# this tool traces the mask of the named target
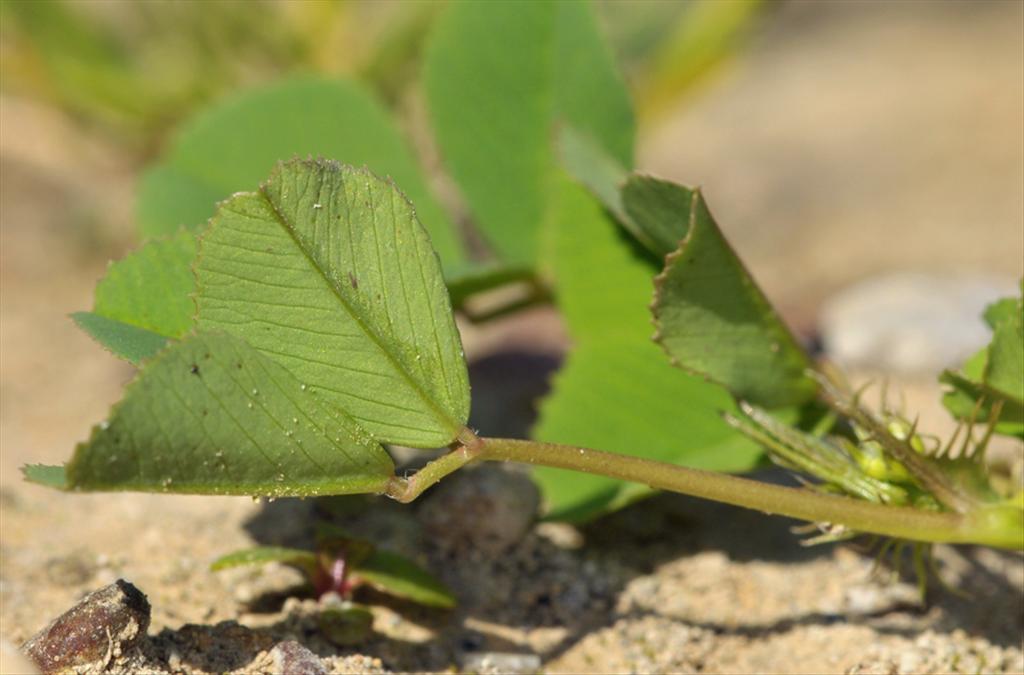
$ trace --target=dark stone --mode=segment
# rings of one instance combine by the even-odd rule
[[[101,660],[106,663],[136,647],[145,636],[150,622],[150,606],[145,595],[129,582],[120,579],[114,583],[91,593],[29,640],[22,649],[45,674]]]

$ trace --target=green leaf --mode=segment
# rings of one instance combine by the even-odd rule
[[[964,362],[962,369],[963,374],[970,380],[978,381],[982,380],[985,370],[988,358],[988,348],[986,346],[975,353]]]
[[[679,190],[673,183],[648,177],[632,176],[596,143],[569,125],[560,130],[558,140],[563,166],[579,182],[586,187],[630,234],[659,261],[674,250],[687,231],[692,192]]]
[[[129,324],[172,338],[180,338],[190,331],[195,308],[191,295],[194,290],[195,282],[191,268],[196,252],[195,236],[188,232],[180,231],[171,237],[151,241],[123,259],[111,265],[105,277],[97,284],[94,311],[98,315]]]
[[[1008,320],[1012,321],[1014,313],[1019,311],[1019,299],[1012,297],[1007,297],[996,301],[987,306],[983,314],[983,317],[987,325],[994,330],[998,324]],[[1024,287],[1021,292],[1024,293]]]
[[[948,385],[950,389],[942,396],[942,403],[956,419],[973,420],[978,424],[985,424],[991,417],[993,404],[1001,402],[1002,406],[995,429],[997,433],[1017,437],[1024,440],[1024,404],[1019,400],[1015,400],[984,384],[948,370],[942,373],[939,378],[940,383]]]
[[[338,526],[329,522],[319,522],[316,526],[317,547],[321,554],[340,555],[353,570],[353,582],[366,584],[381,592],[425,605],[448,608],[455,606],[455,599],[444,585],[412,561],[395,553],[379,550],[369,541],[354,537]]]
[[[117,356],[137,365],[154,356],[168,344],[169,339],[159,334],[89,312],[77,312],[70,315],[78,327]]]
[[[329,604],[321,609],[317,615],[317,626],[320,633],[336,646],[349,647],[363,643],[373,634],[373,614],[365,607],[349,602],[344,602],[336,604]]]
[[[182,225],[198,229],[213,213],[215,204],[236,192],[250,189],[266,176],[277,161],[307,155],[331,157],[353,165],[367,165],[381,175],[390,175],[417,207],[417,211],[449,273],[455,273],[468,264],[458,235],[436,200],[432,196],[410,150],[390,120],[387,112],[356,83],[311,76],[295,76],[268,86],[253,89],[220,102],[187,123],[160,163],[146,172],[140,188],[138,216],[143,235],[150,236],[172,232]]]
[[[354,577],[381,592],[428,606],[444,608],[455,607],[456,601],[450,590],[439,581],[415,563],[402,556],[388,551],[376,550],[354,570]]]
[[[223,203],[201,240],[197,263],[199,327],[231,332],[286,368],[327,403],[346,411],[381,441],[417,447],[446,446],[461,432],[469,413],[469,386],[462,348],[437,259],[411,205],[393,185],[368,172],[326,161],[296,160],[281,164],[258,192],[240,194]]]
[[[637,235],[622,205],[621,189],[629,175],[626,169],[605,151],[591,138],[569,125],[562,125],[558,131],[557,142],[562,165],[565,170],[589,190],[618,221]]]
[[[136,364],[154,355],[171,339],[182,338],[191,328],[195,307],[192,297],[195,282],[191,267],[196,251],[195,236],[180,230],[175,236],[152,240],[121,260],[111,264],[106,275],[97,285],[93,312],[77,312],[71,316],[83,330],[115,354]]]
[[[213,179],[205,179],[195,174],[192,169],[175,166],[173,155],[169,155],[160,163],[147,168],[139,181],[136,215],[140,232],[144,238],[162,236],[184,227],[193,231],[199,231],[213,213],[217,203],[237,190],[216,184]],[[179,144],[185,144],[195,134],[186,127],[180,137]],[[246,184],[251,185],[259,180],[258,178]],[[236,165],[240,167],[244,164],[240,162]],[[266,170],[260,176],[266,175]]]
[[[546,187],[555,165],[550,136],[556,123],[569,123],[592,138],[621,164],[632,166],[633,120],[630,100],[588,4],[576,1],[554,2],[471,2],[450,3],[435,27],[425,58],[425,87],[433,127],[445,163],[462,190],[476,221],[499,257],[513,264],[533,265],[538,252],[540,226],[546,207]]]
[[[623,206],[638,240],[661,260],[676,249],[688,232],[695,191],[683,189],[670,182],[644,176],[632,176],[623,184],[622,191]]]
[[[638,335],[637,340],[578,345],[554,381],[552,394],[542,403],[541,420],[534,434],[538,439],[590,447],[708,470],[736,472],[754,468],[762,452],[755,444],[739,436],[721,422],[721,412],[735,409],[729,396],[719,388],[668,367],[655,344],[642,344]],[[625,484],[606,477],[543,467],[533,472],[543,494],[548,518],[580,522],[625,505],[651,491],[644,486]]]
[[[1002,406],[994,431],[1024,439],[1024,299],[1011,297],[1000,300],[990,305],[984,313],[985,322],[993,329],[993,338],[989,345],[966,361],[960,373],[945,371],[940,377],[940,382],[950,387],[943,397],[943,404],[956,418],[982,424],[991,418],[993,406],[998,403]]]
[[[291,496],[380,492],[394,472],[390,457],[354,420],[338,409],[325,405],[282,367],[238,339],[224,334],[197,334],[163,351],[145,365],[136,380],[127,386],[122,401],[115,405],[107,422],[95,427],[89,440],[79,445],[66,470],[68,490],[128,490],[212,494]]]
[[[67,489],[67,480],[65,468],[62,466],[58,466],[35,464],[22,466],[22,470],[25,480],[48,487],[62,490]]]
[[[133,118],[139,111],[141,99],[148,99],[147,92],[131,96],[128,92],[134,83],[131,54],[106,22],[89,19],[89,14],[78,2],[4,3],[0,6],[0,22],[18,47],[5,61],[4,86],[38,96],[78,116],[88,116],[91,120],[117,124],[130,133],[137,121]]]
[[[657,278],[655,299],[652,307],[658,332],[656,338],[676,365],[689,372],[704,375],[722,384],[737,397],[766,408],[778,408],[804,403],[814,395],[817,386],[805,373],[813,365],[750,276],[717,227],[699,191],[662,183],[652,190],[625,189],[623,193],[627,211],[648,213],[687,224],[686,237],[675,251],[667,257],[664,271]],[[651,179],[635,178],[629,182],[647,182]]]
[[[590,3],[583,0],[568,0],[554,3],[555,39],[553,57],[554,76],[551,84],[555,97],[555,119],[557,123],[570,125],[594,140],[618,163],[627,168],[633,168],[635,124],[632,101],[611,51],[598,25]]]
[[[224,555],[213,562],[210,567],[213,572],[241,566],[262,565],[274,562],[292,566],[298,568],[310,579],[315,576],[319,568],[316,555],[310,551],[280,547],[262,546],[237,551]]]
[[[668,35],[659,41],[659,47],[644,70],[638,99],[641,109],[649,116],[679,101],[681,94],[690,89],[719,63],[731,55],[745,33],[749,31],[761,8],[768,4],[758,0],[731,0],[725,3],[718,0],[699,0],[688,3]]]
[[[542,182],[547,165],[545,146],[551,115],[551,95],[547,85],[551,68],[543,45],[550,49],[552,2],[531,4],[460,2],[451,4],[438,22],[425,56],[424,84],[435,134],[447,167],[458,182],[479,225],[500,257],[520,265],[532,263],[536,246],[536,228],[543,212]],[[509,54],[517,54],[514,62],[509,60]]]
[[[721,419],[719,413],[736,409],[724,389],[669,367],[660,349],[650,339],[650,321],[645,307],[651,296],[654,270],[648,260],[630,247],[624,233],[581,188],[565,180],[558,185],[558,198],[550,222],[552,267],[557,275],[558,300],[575,347],[553,385],[553,392],[542,403],[540,421],[533,434],[541,440],[601,448],[608,451],[716,470],[737,471],[752,468],[760,454],[760,449],[730,429]],[[624,504],[650,490],[598,476],[541,467],[534,474],[543,492],[549,517],[579,521]]]
[[[1017,298],[1014,306],[1003,305],[992,312],[994,322],[993,337],[988,349],[988,357],[984,373],[984,381],[988,386],[1001,392],[1009,398],[1024,404],[1024,300]]]

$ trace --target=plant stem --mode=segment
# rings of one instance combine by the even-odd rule
[[[653,488],[671,491],[797,519],[843,525],[857,531],[919,541],[980,544],[1019,550],[1024,548],[1018,509],[980,508],[964,514],[888,506],[845,497],[824,494],[805,489],[773,485],[739,477],[574,446],[510,439],[478,438],[470,432],[452,452],[428,464],[409,479],[394,477],[385,494],[402,502],[410,502],[446,475],[477,459],[519,462],[580,471],[649,485]]]
[[[944,506],[959,513],[967,513],[978,504],[957,489],[944,474],[939,471],[912,448],[907,440],[900,440],[893,436],[886,427],[871,414],[841,392],[838,385],[827,377],[818,375],[815,379],[819,382],[820,388],[819,393],[824,402],[837,412],[855,422],[869,432],[874,440],[878,442],[889,455],[904,465],[925,490],[931,494]]]
[[[403,503],[409,503],[444,477],[479,457],[483,444],[483,439],[479,438],[469,428],[464,428],[460,434],[456,446],[448,453],[428,463],[409,478],[392,477],[386,487],[384,494]]]

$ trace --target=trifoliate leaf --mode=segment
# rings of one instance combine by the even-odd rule
[[[201,240],[196,266],[199,328],[221,330],[240,336],[261,353],[280,364],[329,405],[344,410],[381,441],[417,447],[448,445],[460,432],[468,418],[469,394],[466,366],[438,260],[412,206],[393,184],[368,172],[326,161],[296,160],[281,164],[258,192],[238,194],[222,205]]]

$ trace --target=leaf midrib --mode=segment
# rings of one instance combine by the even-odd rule
[[[266,204],[275,218],[302,254],[311,268],[315,270],[348,314],[356,323],[366,336],[374,342],[385,357],[411,386],[415,392],[437,416],[449,426],[453,436],[457,435],[461,425],[450,418],[437,404],[405,367],[390,351],[380,335],[367,324],[361,316],[338,290],[335,285],[299,239],[293,227],[267,194],[264,186],[261,186],[257,193]]]

